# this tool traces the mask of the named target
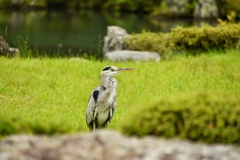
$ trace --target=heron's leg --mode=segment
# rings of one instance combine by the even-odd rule
[[[95,132],[96,124],[95,123],[95,119],[93,122],[93,132]]]
[[[97,111],[97,107],[94,111],[93,120],[93,132],[95,132],[96,128],[96,121]]]
[[[108,126],[110,124],[112,116],[112,109],[110,109],[109,116]]]

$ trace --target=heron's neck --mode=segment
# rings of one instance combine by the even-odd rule
[[[108,79],[111,77],[107,76],[108,77],[104,76],[100,76],[101,85],[106,88],[109,88],[111,85],[111,81]]]

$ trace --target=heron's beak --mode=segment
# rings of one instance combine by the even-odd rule
[[[120,68],[116,71],[124,72],[122,71],[127,71],[134,70],[134,68]]]

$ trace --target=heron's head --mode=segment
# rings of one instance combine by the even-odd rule
[[[107,66],[105,67],[104,67],[101,73],[101,76],[105,76],[109,77],[114,76],[121,72],[126,71],[133,70],[133,68],[119,68],[115,66]]]

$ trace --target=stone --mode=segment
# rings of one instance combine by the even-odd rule
[[[9,57],[19,57],[20,56],[20,52],[18,48],[15,48],[9,47]]]
[[[21,5],[26,1],[24,0],[11,0],[13,6],[14,5]]]
[[[216,0],[199,0],[195,7],[194,12],[194,17],[197,18],[205,19],[212,18],[217,18],[218,16],[218,10],[217,5],[215,1]]]
[[[160,56],[159,54],[154,52],[142,51],[126,50],[127,48],[127,46],[125,42],[125,39],[129,37],[129,36],[125,29],[122,28],[117,26],[108,26],[107,30],[107,34],[104,38],[104,48],[103,46],[104,58],[105,60],[116,61],[154,61],[159,62],[160,60]]]
[[[139,139],[135,137],[126,137],[116,132],[105,130],[100,130],[94,133],[84,133],[76,135],[65,135],[53,137],[28,135],[15,135],[0,140],[0,160],[55,160],[53,159],[61,160],[77,160],[81,159],[94,160],[127,160],[131,159],[140,160],[227,160],[237,160],[240,156],[240,147],[231,145],[213,144],[209,145],[201,143],[194,143],[187,141],[161,139],[154,137],[147,137]]]
[[[19,49],[15,48],[9,47],[9,45],[4,39],[1,35],[0,37],[0,56],[15,57],[19,56],[20,54],[20,53]]]
[[[162,3],[166,3],[168,5],[170,13],[177,15],[184,15],[188,13],[188,11],[187,7],[189,3],[189,1],[187,0],[163,0]]]
[[[110,51],[120,50],[124,50],[126,47],[126,43],[125,45],[124,39],[128,37],[128,34],[125,29],[122,28],[118,26],[108,26],[107,29],[107,34],[104,38],[104,45],[103,50],[104,54]]]
[[[115,51],[108,52],[104,55],[104,59],[112,61],[122,61],[120,62],[127,61],[152,61],[159,62],[160,60],[161,59],[159,54],[154,52],[141,51],[125,50],[119,50]]]

